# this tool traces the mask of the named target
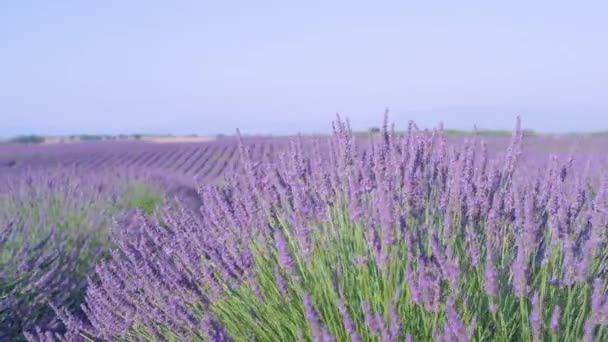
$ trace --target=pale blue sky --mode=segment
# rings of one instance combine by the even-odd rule
[[[511,128],[516,115],[521,114],[526,127],[545,132],[608,130],[608,2],[536,1],[406,1],[383,2],[367,1],[215,1],[0,1],[0,137],[31,132],[47,134],[143,132],[148,133],[232,133],[237,126],[249,133],[282,133],[327,131],[336,111],[350,118],[358,129],[380,124],[384,107],[391,107],[393,118],[403,125],[411,118],[423,126],[433,126],[440,121],[453,128]]]

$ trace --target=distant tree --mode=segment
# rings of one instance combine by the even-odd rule
[[[596,137],[604,137],[608,136],[608,130],[606,131],[601,131],[593,132],[589,135]]]
[[[379,127],[371,127],[369,130],[370,133],[375,134],[380,133],[381,131]]]
[[[134,134],[133,137],[135,140],[141,140],[142,136],[141,134]]]
[[[21,135],[23,136],[18,136],[13,138],[9,140],[10,143],[31,144],[39,144],[44,142],[45,138],[41,136],[33,135]]]
[[[462,136],[467,134],[467,132],[465,131],[453,129],[445,129],[444,132],[449,136]],[[480,134],[479,131],[478,134]]]
[[[103,136],[97,135],[93,135],[83,134],[85,135],[80,135],[79,138],[82,141],[98,141],[103,139]]]

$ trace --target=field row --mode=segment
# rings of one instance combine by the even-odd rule
[[[183,176],[195,176],[209,180],[217,178],[227,170],[234,167],[239,157],[238,144],[235,140],[226,140],[213,142],[178,144],[152,144],[131,142],[125,143],[84,143],[71,145],[43,146],[16,146],[10,149],[0,149],[0,160],[1,170],[63,166],[75,166],[89,169],[128,168],[144,169],[150,171],[163,171]],[[274,154],[278,143],[265,141],[253,141],[246,143],[255,159],[263,159]]]

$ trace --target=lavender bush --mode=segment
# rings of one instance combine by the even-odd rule
[[[54,308],[77,310],[83,299],[88,277],[101,256],[109,247],[107,227],[114,216],[131,206],[138,207],[142,201],[149,207],[151,200],[156,200],[151,191],[143,192],[144,184],[130,184],[116,174],[82,175],[74,169],[52,169],[45,172],[26,172],[8,175],[0,180],[0,270],[0,340],[23,340],[23,332],[34,331],[36,327],[60,332],[65,328],[54,312]]]
[[[110,259],[99,264],[87,291],[84,309],[89,323],[64,315],[72,335],[87,339],[138,341],[225,340],[312,340],[316,341],[479,340],[605,340],[608,313],[607,278],[608,178],[603,160],[543,156],[544,161],[531,161],[522,155],[524,142],[519,122],[505,154],[489,155],[485,143],[473,137],[457,145],[448,143],[443,130],[421,131],[412,123],[403,135],[385,125],[382,135],[372,137],[367,145],[357,147],[348,123],[337,120],[332,140],[295,140],[287,153],[281,154],[278,163],[254,163],[247,148],[241,144],[241,172],[228,178],[223,185],[200,188],[201,213],[192,213],[178,205],[165,208],[157,218],[139,213],[114,228],[112,237],[117,246]]]

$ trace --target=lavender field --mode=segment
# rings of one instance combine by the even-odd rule
[[[0,144],[0,341],[536,341],[608,341],[608,138],[585,136],[569,137],[527,136],[518,123],[511,137],[452,136],[440,129],[422,130],[414,124],[385,122],[380,133],[353,134],[347,121],[335,120],[333,136],[278,138],[260,137],[224,138],[198,143],[95,142],[46,145]]]

